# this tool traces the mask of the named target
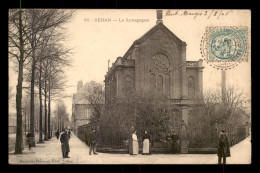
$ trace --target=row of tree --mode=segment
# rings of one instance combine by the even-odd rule
[[[9,56],[16,64],[16,70],[18,73],[18,80],[16,88],[16,100],[17,122],[16,142],[15,153],[19,154],[22,153],[22,98],[23,82],[30,82],[30,133],[33,137],[35,136],[34,131],[35,126],[34,122],[35,98],[36,98],[35,87],[38,87],[38,94],[40,105],[40,123],[39,129],[40,131],[39,142],[42,142],[42,106],[44,103],[44,109],[45,127],[44,138],[47,140],[50,136],[51,101],[60,97],[59,93],[64,89],[65,82],[64,73],[64,67],[70,64],[68,56],[71,50],[65,46],[65,41],[67,38],[64,34],[64,25],[72,18],[74,11],[68,10],[48,9],[32,9],[28,10],[20,9],[9,10],[9,31],[8,36],[9,40]]]
[[[69,114],[67,112],[66,106],[64,102],[62,101],[60,99],[56,105],[54,112],[54,114],[53,119],[54,117],[53,124],[54,125],[53,129],[58,130],[60,133],[65,127],[69,127],[70,125],[69,118]]]

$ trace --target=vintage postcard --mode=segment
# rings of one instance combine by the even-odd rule
[[[9,164],[159,164],[251,164],[251,20],[251,10],[210,9],[206,10],[192,9],[186,10],[162,9],[77,9],[10,9],[8,26],[9,50],[9,108],[8,137]]]

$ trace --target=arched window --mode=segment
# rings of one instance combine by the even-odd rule
[[[159,95],[164,95],[170,98],[170,76],[169,72],[170,68],[170,60],[168,56],[163,53],[158,53],[156,54],[152,54],[154,55],[150,57],[148,63],[149,69],[149,78],[151,91],[158,94]]]
[[[155,92],[156,90],[156,77],[154,73],[150,73],[149,79],[150,83],[150,88],[151,92]]]
[[[172,97],[171,96],[171,92],[170,89],[171,91],[170,85],[171,87],[170,80],[170,76],[171,75],[167,74],[165,76],[165,96],[168,98]]]
[[[162,95],[163,93],[163,78],[160,74],[157,78],[157,94]]]
[[[189,99],[194,99],[195,97],[195,81],[193,76],[190,76],[188,80],[188,95]]]
[[[112,78],[112,97],[116,96],[117,90],[116,92],[117,88],[117,80],[116,75],[113,75]]]
[[[129,95],[133,94],[133,81],[131,76],[130,75],[126,75],[124,76],[123,91],[124,89],[123,93],[125,93],[125,96],[131,96]]]

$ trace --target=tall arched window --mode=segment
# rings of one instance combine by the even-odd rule
[[[149,79],[150,83],[150,88],[151,92],[155,92],[156,90],[156,77],[154,73],[150,73]]]
[[[162,95],[163,93],[163,78],[160,74],[157,78],[157,94]]]
[[[116,92],[117,88],[117,79],[116,75],[113,75],[112,78],[112,97],[116,96],[117,90]]]
[[[123,90],[125,91],[123,91],[125,94],[125,96],[131,96],[129,95],[133,94],[133,81],[131,76],[129,75],[125,75],[124,77]]]
[[[172,97],[169,95],[171,95],[171,91],[169,90],[171,90],[170,85],[171,87],[170,80],[170,76],[171,75],[167,74],[165,76],[165,96],[168,98]]]
[[[193,76],[190,76],[188,80],[188,95],[189,99],[194,99],[195,97],[195,80]]]

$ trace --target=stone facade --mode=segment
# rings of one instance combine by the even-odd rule
[[[91,111],[91,107],[87,100],[82,81],[79,81],[77,87],[77,93],[73,94],[72,109],[72,123],[73,129],[75,134],[77,134],[78,128],[79,126],[87,124],[90,122]]]
[[[195,99],[199,98],[203,99],[203,71],[202,60],[194,61],[186,61],[186,43],[182,41],[167,28],[162,22],[158,22],[153,28],[140,38],[136,40],[128,50],[123,57],[118,57],[117,59],[107,73],[105,77],[105,99],[106,111],[108,111],[111,104],[117,99],[128,97],[135,93],[136,94],[148,91],[161,95],[165,95],[168,99],[170,104],[180,105],[180,117],[172,117],[171,123],[175,126],[180,126],[182,122],[187,125],[188,123],[189,110],[191,105],[195,104]]]

